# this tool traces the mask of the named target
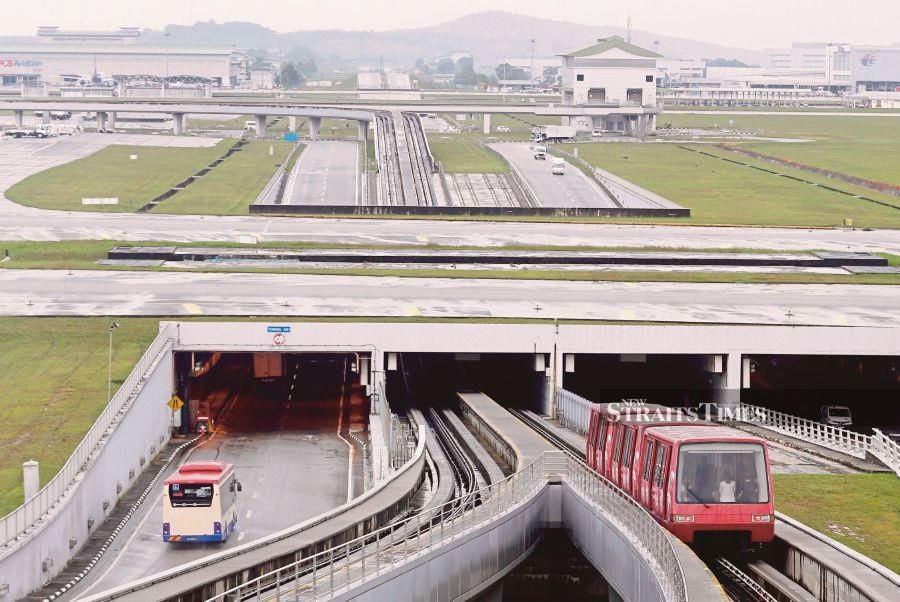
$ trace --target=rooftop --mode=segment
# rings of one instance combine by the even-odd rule
[[[596,55],[611,49],[617,48],[634,55],[650,58],[662,58],[662,55],[656,53],[627,42],[620,36],[615,35],[605,38],[599,38],[596,44],[585,48],[560,55],[560,56],[577,58]]]

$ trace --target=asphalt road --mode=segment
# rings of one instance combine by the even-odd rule
[[[299,381],[305,392],[288,398],[254,394],[251,386],[241,394],[217,430],[201,447],[196,447],[184,461],[220,460],[234,463],[237,477],[244,487],[238,501],[238,524],[235,532],[222,544],[166,544],[161,537],[162,513],[162,491],[151,497],[116,540],[110,551],[75,592],[77,597],[99,592],[214,553],[243,544],[314,517],[347,502],[349,447],[337,435],[341,390],[340,382],[311,379],[308,373]]]
[[[359,176],[358,163],[359,144],[352,142],[327,141],[315,141],[308,144],[301,154],[286,184],[284,204],[301,205],[333,205],[352,206],[357,204],[356,194]]]
[[[295,240],[335,244],[437,244],[455,246],[547,245],[640,247],[648,245],[699,249],[746,247],[783,250],[815,249],[900,252],[900,230],[858,231],[822,229],[701,227],[596,224],[522,223],[407,220],[348,220],[296,218],[142,215],[47,211],[17,205],[2,197],[0,201],[0,240],[121,240],[125,241],[166,240],[178,242],[205,241],[237,241],[240,236],[254,236],[266,241]],[[85,156],[109,144],[149,144],[158,145],[215,143],[212,139],[165,136],[82,134],[74,137],[45,140],[5,140],[0,143],[0,196],[12,184],[49,167]]]
[[[265,315],[489,317],[544,317],[634,321],[764,324],[900,326],[900,309],[896,287],[857,285],[780,285],[491,280],[397,278],[271,274],[84,271],[0,270],[0,315]]]
[[[551,170],[553,157],[549,156],[544,160],[535,160],[529,143],[508,143],[506,144],[496,144],[491,147],[498,152],[517,169],[533,190],[541,205],[545,207],[612,207],[616,206],[600,188],[579,170],[570,164],[566,164],[566,173],[562,175],[553,175]]]

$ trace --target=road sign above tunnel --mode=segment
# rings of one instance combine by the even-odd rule
[[[269,325],[271,326],[267,326],[267,332],[272,333],[291,333],[291,326],[275,326]]]

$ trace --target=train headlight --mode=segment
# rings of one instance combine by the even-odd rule
[[[771,514],[764,514],[760,515],[752,515],[752,522],[757,523],[766,523],[771,522],[772,518]]]
[[[680,515],[676,514],[672,516],[675,523],[694,523],[695,519],[694,515]]]

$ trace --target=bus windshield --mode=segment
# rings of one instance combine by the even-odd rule
[[[762,445],[751,443],[713,442],[708,443],[685,444],[680,447],[677,474],[677,502],[684,503],[720,504],[725,503],[768,503],[768,478]]]
[[[213,495],[213,484],[207,483],[171,483],[169,486],[169,496],[172,507],[208,507],[212,505]]]

